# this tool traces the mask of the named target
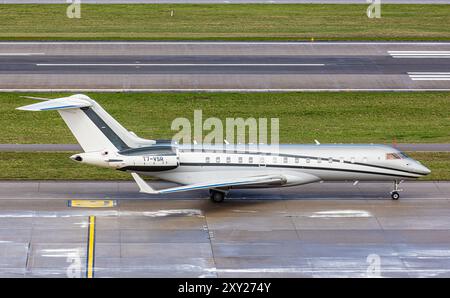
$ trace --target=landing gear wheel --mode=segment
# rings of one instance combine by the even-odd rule
[[[392,201],[393,200],[398,200],[400,197],[399,193],[395,191],[394,190],[391,194]]]
[[[224,201],[225,197],[225,193],[220,191],[212,190],[210,190],[210,198],[212,202],[216,203],[220,203]]]
[[[394,188],[392,192],[391,191],[391,196],[392,200],[398,200],[400,197],[399,191],[400,192],[404,190],[400,189],[399,188],[399,184],[403,181],[400,181],[394,180]]]

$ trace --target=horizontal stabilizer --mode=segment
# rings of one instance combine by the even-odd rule
[[[73,96],[48,100],[46,101],[33,104],[24,106],[17,108],[17,110],[32,111],[62,110],[71,109],[77,108],[88,107],[92,105],[88,100],[83,99],[84,95],[73,95]]]
[[[52,99],[49,98],[35,97],[29,96],[21,96],[19,97],[24,98],[36,100],[47,101]]]

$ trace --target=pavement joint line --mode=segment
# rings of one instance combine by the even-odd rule
[[[96,217],[94,216],[89,216],[88,234],[87,249],[87,257],[86,274],[86,278],[92,278],[94,277],[95,261],[95,229]]]
[[[215,258],[214,249],[214,234],[212,238],[210,232],[214,232],[209,229],[208,220],[208,218],[206,212],[203,219],[204,221],[203,229],[207,234],[208,232],[208,238],[211,251],[211,256],[214,266],[215,272],[213,273],[217,276],[215,277],[219,277],[217,271],[217,263]]]

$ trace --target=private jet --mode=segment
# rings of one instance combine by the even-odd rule
[[[399,183],[405,180],[416,179],[429,174],[430,170],[419,162],[391,146],[371,144],[345,145],[341,144],[279,145],[275,151],[272,146],[234,145],[177,144],[173,142],[143,139],[126,129],[111,116],[95,101],[85,95],[73,95],[68,97],[51,99],[27,97],[44,101],[17,108],[26,111],[58,111],[84,151],[69,157],[76,162],[114,169],[130,173],[136,182],[141,192],[148,194],[163,194],[193,190],[208,189],[212,202],[222,202],[230,189],[266,188],[295,186],[324,181],[388,181],[393,182],[393,190],[389,193],[393,200],[399,200]],[[141,176],[150,176],[179,184],[178,186],[162,189],[155,189],[144,180]]]

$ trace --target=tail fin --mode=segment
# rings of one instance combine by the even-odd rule
[[[78,94],[68,97],[53,99],[38,103],[17,108],[18,110],[35,111],[57,110],[79,143],[85,152],[93,151],[110,150],[118,151],[130,148],[134,148],[154,144],[156,141],[142,139],[129,132],[112,117],[96,102],[85,95]]]

